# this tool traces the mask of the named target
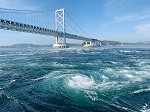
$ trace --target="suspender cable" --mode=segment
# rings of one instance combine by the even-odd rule
[[[88,37],[90,38],[90,36],[85,33],[81,28],[73,19],[65,10],[66,13],[76,26]]]

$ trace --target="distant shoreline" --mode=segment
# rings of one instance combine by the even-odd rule
[[[150,46],[150,41],[146,42],[141,42],[133,43],[123,42],[115,41],[111,41],[103,40],[105,41],[101,41],[102,46]],[[42,45],[28,44],[13,44],[15,45],[1,46],[0,47],[1,48],[27,48],[42,47],[52,47],[52,44],[48,45]],[[70,44],[68,45],[72,47],[77,46],[81,46],[81,44]]]

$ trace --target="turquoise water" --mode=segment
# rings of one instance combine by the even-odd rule
[[[150,47],[102,47],[98,48],[74,48],[62,49],[40,48],[0,48],[0,112],[150,112]]]

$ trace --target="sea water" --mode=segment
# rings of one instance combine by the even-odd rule
[[[150,47],[110,47],[88,48],[78,48],[58,49],[54,49],[46,47],[36,48],[0,48],[0,112],[150,112]]]

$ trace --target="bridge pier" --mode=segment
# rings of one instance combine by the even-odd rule
[[[57,35],[56,40],[56,44],[53,44],[53,48],[68,48],[68,47],[66,43],[66,33],[65,18],[65,12],[64,8],[62,9],[56,10],[55,13],[56,29],[56,31],[60,30],[58,29],[63,30],[63,37],[58,37]]]
[[[53,48],[67,48],[70,47],[66,44],[53,44]]]

